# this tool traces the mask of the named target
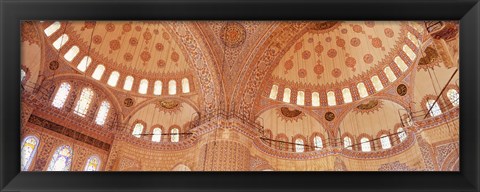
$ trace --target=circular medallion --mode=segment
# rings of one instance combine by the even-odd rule
[[[401,84],[397,86],[397,93],[401,96],[402,96],[406,95],[407,91],[407,86],[403,84]]]
[[[124,101],[124,106],[129,107],[133,106],[134,102],[135,101],[131,98],[126,98]]]
[[[335,114],[331,112],[327,112],[326,114],[325,112],[325,118],[327,121],[331,121],[335,118]]]
[[[59,66],[59,62],[57,61],[51,61],[49,64],[49,69],[52,70],[57,70]]]
[[[235,48],[241,45],[245,41],[246,35],[246,31],[244,27],[244,26],[237,22],[228,22],[222,29],[220,33],[220,37],[225,46],[232,48]]]

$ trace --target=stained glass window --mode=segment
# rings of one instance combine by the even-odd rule
[[[169,95],[175,95],[176,93],[176,82],[175,80],[171,80],[169,81],[169,85],[168,89]]]
[[[363,138],[359,141],[361,142],[361,147],[362,151],[366,152],[371,151],[371,146],[368,138]]]
[[[398,130],[397,128],[397,134],[401,142],[403,142],[407,137],[407,135],[403,128],[399,128]]]
[[[298,138],[295,140],[295,151],[298,152],[304,152],[304,141],[302,139]]]
[[[185,93],[189,93],[190,91],[189,84],[189,80],[187,78],[183,78],[182,81],[182,92]]]
[[[380,138],[382,149],[386,149],[391,148],[391,143],[389,137],[386,135],[381,135],[381,138]]]
[[[459,94],[456,89],[451,89],[447,91],[447,96],[450,101],[452,104],[452,105],[456,107],[459,106],[459,101],[460,103],[459,98],[460,100],[459,95]]]
[[[101,65],[98,65],[92,75],[92,79],[93,78],[97,80],[100,80],[102,77],[105,70],[105,66],[100,64]]]
[[[90,88],[87,87],[83,88],[79,99],[74,110],[74,113],[80,116],[85,117],[86,114],[88,110],[94,94],[93,90]]]
[[[133,135],[138,138],[142,137],[141,136],[140,134],[142,134],[144,126],[142,125],[144,124],[138,123],[134,126],[134,128],[132,134]]]
[[[361,98],[365,98],[364,97],[368,96],[368,93],[364,83],[358,83],[357,86],[358,91]]]
[[[116,87],[119,77],[120,76],[119,72],[115,71],[113,71],[110,76],[107,82],[107,84],[113,87]]]
[[[104,125],[105,122],[108,115],[109,109],[110,109],[110,105],[108,101],[103,101],[101,104],[100,108],[99,108],[95,122],[99,125]]]
[[[63,82],[60,86],[53,100],[52,105],[57,108],[62,108],[67,98],[71,87],[69,83],[65,82]]]
[[[45,29],[44,32],[48,38],[49,35],[50,36],[58,30],[61,26],[60,22],[57,21],[55,22]]]
[[[291,90],[289,88],[285,88],[284,91],[283,98],[283,102],[289,103],[290,102],[290,98]]]
[[[155,81],[154,88],[154,95],[161,95],[162,91],[162,82],[160,80],[156,80],[158,81]]]
[[[301,105],[303,106],[305,102],[304,103],[304,99],[305,95],[303,91],[298,91],[297,94],[297,105]]]
[[[349,89],[350,88],[344,88],[343,90],[342,88],[342,92],[343,98],[345,103],[349,103],[352,102],[352,98],[351,93]]]
[[[329,106],[335,106],[336,104],[335,93],[333,91],[329,91],[328,93],[327,91],[327,102]]]
[[[178,142],[179,140],[179,130],[177,128],[173,128],[172,130],[171,128],[171,135],[172,133],[171,138],[171,142]]]
[[[161,140],[161,136],[162,132],[161,128],[154,128],[153,131],[152,141],[155,142],[160,142]]]
[[[63,145],[63,146],[58,147],[53,156],[48,167],[47,171],[68,171],[70,170],[73,153],[71,147],[67,145]]]
[[[79,63],[77,66],[77,70],[78,69],[83,72],[87,71],[86,70],[90,65],[92,61],[91,57],[87,56],[85,56]]]
[[[80,51],[80,50],[77,46],[73,46],[65,53],[64,58],[68,61],[72,61],[77,55]]]
[[[68,35],[64,34],[62,35],[52,44],[57,50],[64,46],[69,39]]]
[[[350,137],[345,137],[343,138],[344,148],[351,150],[352,150],[352,142]]]
[[[323,148],[323,144],[322,139],[320,136],[315,136],[314,139],[315,150],[321,150]]]
[[[98,171],[100,167],[101,159],[96,156],[91,156],[87,161],[86,165],[84,170],[87,171]]]
[[[429,112],[432,117],[436,116],[441,114],[442,112],[438,104],[438,103],[435,102],[435,100],[428,100],[426,104],[427,108],[427,110],[430,110],[430,112]],[[430,109],[431,107],[431,110]]]
[[[312,106],[320,106],[319,93],[317,92],[313,92],[312,95]]]
[[[39,142],[37,138],[33,136],[29,136],[24,139],[21,149],[21,169],[22,171],[26,171],[28,170],[32,160],[34,158],[37,148]]]
[[[273,85],[271,90],[269,98],[275,100],[277,97],[278,91],[278,87],[277,85]]]

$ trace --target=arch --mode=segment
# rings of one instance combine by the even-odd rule
[[[388,66],[384,68],[384,72],[386,76],[389,81],[390,82],[394,82],[397,78],[396,76],[389,66]]]
[[[272,85],[271,91],[269,97],[271,99],[275,100],[277,99],[278,89],[278,85],[274,85],[276,84]]]
[[[377,75],[375,75],[371,77],[371,81],[373,85],[375,90],[378,92],[382,90],[384,88],[382,83]]]
[[[37,137],[33,136],[28,136],[23,139],[21,150],[21,169],[22,171],[26,171],[29,169],[30,165],[36,154],[37,148],[38,148],[39,140]]]
[[[392,147],[392,145],[389,137],[385,134],[384,134],[380,136],[380,140],[382,149],[388,149]]]
[[[59,21],[55,21],[55,22],[51,24],[51,25],[44,29],[44,32],[47,37],[51,36],[53,34],[60,29],[61,25],[61,23]]]
[[[176,126],[174,126],[170,128],[170,141],[173,142],[179,142],[180,138],[179,132],[180,134],[180,128]]]
[[[64,58],[68,61],[70,62],[77,56],[80,51],[81,50],[77,47],[79,46],[75,46],[75,45],[73,46],[65,53]]]
[[[53,45],[54,48],[58,50],[66,44],[69,39],[69,36],[66,34],[62,34],[58,39],[54,41],[52,45]]]
[[[301,138],[296,138],[294,144],[295,142],[295,152],[300,153],[305,151],[305,146],[304,148],[305,141]]]
[[[301,105],[301,106],[305,105],[305,100],[304,102],[305,95],[304,91],[298,91],[297,94],[297,105]]]
[[[152,134],[152,141],[155,142],[160,142],[162,137],[162,131],[161,127],[155,127],[152,132],[153,136]]]
[[[134,125],[132,129],[133,129],[132,131],[132,135],[138,138],[140,138],[142,133],[143,133],[143,131],[146,126],[147,125],[143,122],[137,121]]]
[[[442,112],[438,103],[433,99],[428,99],[426,102],[426,111],[429,111],[430,116],[432,117],[440,115]]]
[[[408,133],[407,135],[406,131],[401,127],[396,130],[397,134],[398,137],[401,142],[404,142],[402,141],[406,140]]]
[[[352,98],[351,93],[349,88],[345,88],[341,90],[343,91],[342,92],[344,103],[350,103],[352,102]]]
[[[347,136],[343,137],[343,144],[344,148],[351,150],[352,150],[352,145],[353,145],[351,137]]]
[[[109,112],[110,107],[110,103],[107,100],[103,100],[101,104],[96,117],[95,122],[99,125],[104,125],[105,122]]]
[[[447,91],[447,97],[452,105],[455,107],[459,106],[460,102],[460,96],[457,90],[453,88],[452,88]]]
[[[371,147],[370,140],[368,138],[364,137],[363,136],[360,140],[361,146],[361,150],[364,152],[369,152],[371,151]]]
[[[81,72],[85,72],[88,68],[90,65],[92,61],[91,57],[87,56],[84,56],[77,66],[77,69],[81,71]]]
[[[364,83],[362,82],[361,82],[357,84],[357,89],[361,98],[364,98],[368,96],[368,92],[366,88]]]
[[[283,102],[290,103],[291,90],[290,88],[286,88],[284,89],[283,98]]]
[[[320,104],[319,93],[317,92],[312,92],[312,106],[316,107],[320,106]]]

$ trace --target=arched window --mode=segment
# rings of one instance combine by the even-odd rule
[[[438,104],[438,103],[434,102],[436,101],[434,100],[430,99],[432,100],[428,100],[426,104],[427,108],[428,111],[431,107],[430,114],[433,117],[441,114],[442,112]]]
[[[377,92],[383,89],[384,88],[381,81],[380,81],[379,77],[375,75],[376,76],[371,77],[371,82],[372,82],[374,87]]]
[[[153,131],[152,141],[155,142],[160,142],[161,140],[161,136],[162,132],[161,128],[154,128]]]
[[[154,95],[161,95],[162,91],[162,82],[160,80],[156,80],[158,81],[155,81],[154,86]]]
[[[48,167],[47,171],[68,171],[70,170],[73,153],[71,147],[67,145],[63,145],[63,146],[58,147],[53,156]]]
[[[52,105],[57,108],[62,108],[69,94],[69,92],[71,88],[70,84],[66,82],[63,82],[60,86],[53,100]]]
[[[148,80],[144,79],[143,78],[140,82],[139,88],[138,91],[140,94],[146,94],[148,89]]]
[[[272,87],[269,98],[275,100],[277,98],[278,90],[278,86],[276,85],[272,85]]]
[[[187,78],[183,78],[182,81],[182,92],[185,93],[189,93],[190,91],[189,84],[189,80]]]
[[[79,99],[74,110],[74,113],[83,117],[85,117],[93,97],[94,93],[92,89],[87,87],[86,87],[84,88],[83,88]]]
[[[317,92],[313,92],[312,95],[312,106],[320,106],[319,93]]]
[[[361,150],[365,152],[367,152],[371,151],[371,146],[368,138],[361,138],[360,143],[361,141]]]
[[[380,138],[382,149],[387,149],[391,148],[391,144],[390,140],[388,136],[384,134],[383,136],[382,134]]]
[[[301,153],[299,152],[304,152],[304,141],[302,139],[298,138],[295,140],[295,151]]]
[[[321,150],[323,148],[323,144],[322,139],[320,136],[315,136],[314,138],[314,142],[315,150]]]
[[[352,102],[352,98],[351,93],[349,89],[350,88],[344,88],[343,90],[342,88],[342,92],[343,98],[345,103],[349,103]]]
[[[176,82],[175,80],[171,80],[169,81],[169,85],[168,89],[169,95],[175,95],[176,93]]]
[[[394,61],[403,73],[404,72],[408,69],[408,67],[405,63],[403,59],[398,56],[396,56],[394,60]]]
[[[460,103],[459,98],[460,100],[459,95],[459,94],[456,89],[451,89],[447,91],[447,96],[449,100],[452,104],[452,105],[456,107],[459,106],[459,101]]]
[[[410,59],[412,61],[414,61],[416,57],[416,55],[413,51],[408,45],[404,45],[403,48],[403,50]]]
[[[329,91],[328,93],[327,91],[327,101],[329,106],[334,106],[336,105],[335,94],[333,91]]]
[[[119,77],[120,76],[119,72],[115,71],[113,71],[110,76],[107,82],[107,84],[113,87],[116,87]]]
[[[138,138],[140,138],[143,131],[144,126],[142,125],[144,124],[138,123],[136,124],[135,124],[132,134],[134,136]]]
[[[407,135],[403,128],[399,128],[398,130],[397,128],[397,134],[401,142],[403,142],[407,137]]]
[[[133,85],[134,79],[132,76],[127,76],[124,83],[123,89],[129,91],[131,90]]]
[[[48,38],[50,36],[58,30],[61,26],[60,22],[57,21],[55,22],[45,29],[44,32]]]
[[[187,166],[183,164],[181,164],[177,165],[176,167],[174,167],[172,171],[191,171],[191,169]]]
[[[386,66],[388,67],[384,68],[384,72],[386,76],[389,81],[390,82],[394,82],[397,78],[393,72],[390,67]]]
[[[301,105],[303,106],[305,102],[304,101],[305,93],[302,91],[298,91],[297,94],[297,105]]]
[[[76,46],[72,46],[65,54],[64,57],[66,60],[71,62],[77,55],[79,53],[80,49]]]
[[[69,39],[68,35],[64,34],[62,34],[56,41],[55,40],[53,44],[52,44],[57,50],[64,46]]]
[[[358,83],[357,85],[357,89],[361,98],[364,98],[368,96],[368,93],[364,83],[360,82],[362,83]]]
[[[100,64],[101,65],[97,65],[97,66],[93,73],[92,74],[92,78],[97,79],[95,80],[100,80],[102,77],[105,70],[105,66]]]
[[[87,68],[88,68],[92,61],[92,60],[89,56],[85,56],[79,63],[77,66],[77,70],[78,69],[83,72],[85,72]]]
[[[91,156],[87,161],[86,165],[84,170],[87,171],[98,171],[100,166],[101,160],[96,156]]]
[[[289,103],[290,101],[291,90],[289,88],[285,88],[284,90],[283,97],[283,102]]]
[[[21,70],[21,82],[23,82],[26,76],[26,72],[22,69]]]
[[[351,150],[352,150],[352,142],[350,137],[345,137],[343,138],[344,148]]]
[[[407,34],[408,39],[417,47],[419,47],[419,40],[415,37],[417,36],[415,36],[409,32]]]
[[[108,115],[109,109],[110,109],[110,105],[108,101],[104,101],[102,102],[97,114],[96,121],[95,119],[96,124],[100,125],[104,125],[105,122]]]
[[[171,128],[171,142],[178,142],[179,140],[179,130],[177,128],[173,128],[172,130]]]
[[[39,141],[38,140],[35,136],[29,136],[24,139],[21,149],[21,170],[23,171],[27,171],[35,155],[38,145]]]

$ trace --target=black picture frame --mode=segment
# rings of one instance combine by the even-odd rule
[[[223,190],[234,191],[382,191],[388,190],[403,191],[479,191],[480,157],[479,111],[480,19],[480,4],[478,0],[392,0],[388,1],[376,0],[325,0],[321,1],[301,0],[197,0],[158,1],[142,0],[111,1],[75,0],[0,0],[0,25],[1,29],[0,46],[1,66],[0,93],[0,147],[0,191],[7,191],[128,191],[201,191]],[[187,172],[38,172],[20,172],[20,130],[20,20],[27,20],[317,20],[460,20],[460,76],[462,97],[460,111],[460,172]]]

